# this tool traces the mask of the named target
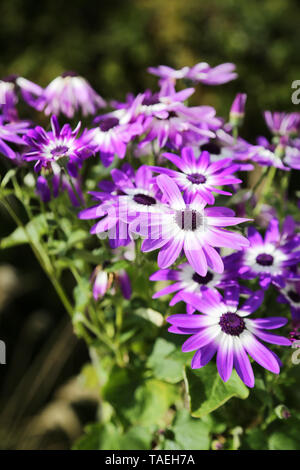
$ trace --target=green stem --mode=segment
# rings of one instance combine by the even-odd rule
[[[271,166],[268,171],[266,180],[260,199],[257,204],[255,209],[254,210],[254,216],[258,215],[261,209],[261,208],[265,201],[270,189],[277,170],[276,167]]]
[[[72,316],[73,314],[73,308],[64,291],[62,287],[56,278],[55,274],[54,269],[48,256],[43,247],[40,243],[33,241],[27,229],[17,215],[14,210],[11,206],[8,201],[3,198],[2,197],[1,202],[18,227],[22,229],[25,233],[29,244],[34,254],[45,272],[50,280],[57,293],[68,313]]]
[[[262,172],[260,176],[254,185],[252,189],[252,192],[255,193],[255,192],[261,184],[265,177],[267,172],[267,167],[265,167]]]

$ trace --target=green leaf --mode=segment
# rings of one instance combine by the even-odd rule
[[[248,398],[249,390],[240,379],[235,371],[233,371],[230,379],[225,383],[223,382],[218,373],[214,364],[209,364],[200,369],[192,369],[189,367],[185,367],[185,378],[186,388],[189,395],[191,414],[195,417],[201,417],[207,415],[221,406],[233,397],[238,397],[242,399]]]
[[[99,423],[91,425],[86,428],[86,434],[75,444],[74,449],[77,450],[149,450],[151,447],[151,442],[152,436],[150,430],[143,427],[137,426],[131,428],[125,433],[124,433],[110,422],[106,424]]]
[[[300,428],[300,419],[296,416],[291,418],[290,418],[284,422],[276,423],[276,429],[270,436],[268,440],[268,446],[269,450],[300,450],[299,430]],[[275,428],[275,423],[273,423],[272,428]]]
[[[118,271],[122,269],[127,269],[129,264],[128,261],[124,260],[121,260],[114,263],[110,266],[109,266],[104,269],[108,272],[114,272]]]
[[[250,449],[255,450],[266,450],[267,448],[267,438],[265,432],[258,428],[254,428],[246,432],[245,441],[247,445]]]
[[[152,323],[156,326],[160,327],[163,325],[164,319],[163,315],[161,313],[150,308],[140,308],[136,310],[135,309],[134,314]]]
[[[80,283],[75,287],[73,292],[74,294],[75,306],[76,312],[83,312],[85,309],[91,297],[91,291],[92,293],[90,281],[88,279],[82,278]]]
[[[8,236],[2,239],[0,244],[0,248],[4,249],[27,243],[29,243],[28,235],[32,240],[32,241],[37,242],[41,239],[41,237],[47,233],[48,229],[48,225],[47,220],[44,214],[40,214],[32,219],[26,226],[26,231],[20,227],[15,230]]]
[[[165,381],[171,383],[177,383],[183,379],[183,374],[184,366],[190,358],[187,354],[182,353],[178,348],[177,345],[163,338],[158,338],[155,344],[152,352],[147,361],[147,366],[152,369],[154,374],[157,378]]]
[[[169,408],[174,402],[177,396],[174,386],[155,379],[147,379],[140,375],[135,371],[114,368],[110,375],[110,379],[102,390],[102,397],[106,400],[113,406],[116,412],[125,425],[129,423],[146,426],[153,425],[164,425],[164,421],[165,415]]]
[[[268,444],[269,448],[269,450],[298,450],[300,449],[299,438],[299,431],[297,436],[292,436],[283,432],[275,432],[270,436]]]
[[[174,433],[176,442],[179,444],[180,449],[187,450],[208,450],[210,447],[209,426],[205,423],[199,419],[192,418],[189,414],[187,410],[183,409],[178,412],[176,416],[174,424],[172,428]]]
[[[6,173],[1,182],[1,187],[3,188],[7,187],[6,186],[10,181],[16,173],[17,169],[18,168],[15,168],[11,169]]]

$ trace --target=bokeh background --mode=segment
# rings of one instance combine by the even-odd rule
[[[300,78],[300,3],[296,0],[184,0],[73,0],[69,2],[46,0],[0,0],[0,77],[16,73],[45,86],[57,75],[67,70],[74,70],[87,78],[98,92],[105,98],[123,99],[128,91],[135,93],[156,85],[156,78],[147,73],[147,66],[163,64],[178,68],[205,60],[212,66],[225,62],[236,62],[239,78],[235,81],[219,87],[198,86],[195,103],[214,105],[219,115],[226,116],[235,93],[242,91],[248,93],[247,112],[243,135],[252,141],[257,134],[267,133],[262,116],[263,109],[295,111],[299,110],[291,101],[291,83]],[[88,358],[85,348],[73,335],[67,317],[48,282],[27,247],[20,247],[0,252],[0,338],[7,343],[7,366],[0,365],[0,448],[68,448],[81,431],[83,424],[92,419],[96,408],[96,399],[93,393],[86,394],[73,379]],[[0,237],[7,235],[14,227],[4,212],[0,210]]]

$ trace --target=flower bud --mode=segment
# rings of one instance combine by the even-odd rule
[[[244,118],[245,112],[245,107],[247,96],[246,94],[242,93],[238,93],[235,98],[233,102],[230,110],[229,119],[231,125],[235,127],[240,126],[242,123]]]

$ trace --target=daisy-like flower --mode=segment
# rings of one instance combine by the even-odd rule
[[[192,292],[197,293],[200,295],[205,295],[208,290],[215,289],[223,289],[231,285],[238,285],[235,272],[231,270],[226,270],[226,256],[223,260],[225,269],[223,273],[215,273],[212,269],[208,268],[206,276],[202,276],[195,271],[189,263],[183,263],[178,265],[176,269],[161,269],[151,275],[149,279],[152,281],[175,281],[175,282],[157,292],[153,296],[154,299],[167,295],[176,293],[168,305],[172,306],[182,300],[181,294],[184,292]],[[187,305],[187,313],[192,313],[196,310],[191,305]]]
[[[299,275],[298,280],[288,279],[286,281],[286,286],[280,290],[280,294],[277,298],[277,301],[281,303],[287,304],[290,306],[292,318],[293,326],[296,328],[300,328],[300,286]]]
[[[96,93],[87,80],[80,76],[74,72],[65,72],[60,76],[56,77],[45,89],[40,97],[37,105],[39,110],[44,110],[45,114],[48,115],[52,114],[59,115],[61,112],[69,118],[72,118],[76,112],[81,111],[84,117],[90,114],[95,114],[98,109],[106,106],[106,103],[101,96]]]
[[[206,276],[208,267],[219,273],[223,273],[224,267],[222,258],[213,247],[220,247],[241,248],[249,245],[249,241],[240,234],[230,232],[219,227],[235,225],[250,219],[237,218],[232,210],[221,207],[205,208],[206,204],[200,196],[196,194],[191,202],[187,204],[175,182],[167,175],[159,175],[156,180],[157,184],[163,194],[163,200],[166,204],[155,213],[147,214],[141,214],[130,226],[131,230],[145,238],[142,244],[142,251],[146,252],[160,249],[158,257],[158,264],[161,269],[168,268],[180,255],[183,250],[190,264],[196,272],[202,276]]]
[[[263,137],[258,137],[258,145],[249,146],[248,153],[249,159],[257,163],[261,166],[265,166],[269,167],[271,166],[285,171],[289,171],[289,167],[285,166],[281,158],[276,152],[276,146],[269,143],[267,139]]]
[[[143,132],[143,128],[140,122],[132,122],[134,123],[125,122],[120,116],[120,112],[116,111],[105,115],[97,117],[94,122],[98,124],[98,127],[90,130],[88,134],[91,138],[91,140],[95,146],[96,151],[99,151],[100,157],[103,164],[106,167],[110,166],[113,162],[115,155],[122,159],[125,157],[128,143]]]
[[[183,343],[182,352],[196,351],[191,364],[192,368],[197,369],[204,366],[216,355],[216,363],[219,374],[224,382],[228,381],[234,368],[243,382],[249,387],[253,387],[255,381],[253,371],[248,354],[259,364],[266,369],[279,375],[281,363],[276,355],[262,344],[259,340],[269,343],[284,346],[290,346],[291,342],[286,338],[271,333],[267,330],[279,328],[287,323],[287,319],[280,317],[271,317],[260,319],[251,319],[246,317],[259,308],[263,299],[262,290],[251,295],[239,308],[239,288],[234,287],[225,289],[224,298],[216,291],[211,291],[204,297],[191,292],[182,294],[183,299],[204,314],[200,315],[196,314],[191,315],[177,314],[171,316],[166,320],[172,325],[168,330],[173,333],[192,335]]]
[[[17,75],[11,75],[7,77],[0,80],[0,107],[6,120],[16,120],[18,116],[16,108],[16,104],[18,103],[18,93],[19,91],[24,101],[32,107],[36,107],[37,100],[42,95],[43,89],[38,85],[24,78]]]
[[[251,244],[240,252],[231,255],[231,262],[235,265],[239,264],[238,273],[241,278],[246,279],[253,279],[258,278],[260,286],[266,290],[272,282],[276,286],[281,288],[285,286],[285,280],[287,276],[287,268],[297,264],[300,260],[300,251],[295,251],[299,244],[299,237],[290,233],[289,228],[289,224],[284,225],[281,234],[279,228],[279,222],[277,218],[273,218],[270,222],[263,239],[259,232],[253,227],[248,227],[248,239]]]
[[[210,156],[210,160],[213,162],[217,162],[223,159],[231,159],[231,163],[237,165],[238,171],[251,171],[255,168],[252,163],[251,164],[248,150],[251,145],[243,139],[239,137],[236,139],[227,131],[224,129],[218,129],[216,132],[216,138],[209,141],[205,143],[200,146],[200,150],[204,151],[205,150],[209,152]]]
[[[210,67],[208,63],[202,62],[192,67],[184,67],[179,70],[172,69],[171,67],[161,65],[157,67],[151,67],[147,70],[152,74],[158,76],[163,79],[166,80],[188,79],[198,83],[203,83],[209,85],[218,85],[226,83],[238,77],[234,71],[235,69],[235,65],[231,63],[227,63],[221,64],[215,67]]]
[[[178,92],[174,88],[170,87],[166,89],[161,87],[159,92],[152,93],[152,91],[148,89],[143,93],[138,94],[136,97],[131,94],[127,95],[126,103],[114,102],[112,104],[119,112],[118,116],[123,123],[131,122],[135,122],[137,118],[143,117],[143,121],[150,117],[154,116],[161,119],[166,119],[168,116],[168,111],[176,104],[182,103],[190,97],[195,92],[194,88],[187,88]]]
[[[298,170],[300,170],[300,139],[292,139],[294,140],[290,142],[286,145],[284,150],[285,154],[283,160],[283,162],[291,168]]]
[[[99,235],[104,233],[109,236],[110,243],[113,248],[124,245],[128,245],[132,239],[132,235],[128,230],[129,224],[137,218],[140,213],[150,213],[160,211],[162,206],[152,173],[147,166],[141,166],[135,173],[133,169],[129,164],[124,164],[121,170],[115,168],[111,172],[113,182],[107,181],[102,181],[99,187],[105,191],[101,192],[89,192],[99,202],[101,203],[80,212],[79,218],[84,219],[102,218],[91,228],[91,233]]]
[[[8,158],[12,160],[18,160],[19,155],[17,151],[13,150],[9,144],[12,144],[24,146],[26,144],[21,136],[28,132],[30,124],[28,121],[21,121],[6,123],[3,116],[0,116],[0,152]]]
[[[147,136],[138,144],[141,148],[151,142],[157,143],[159,149],[167,146],[172,149],[179,149],[184,146],[195,145],[205,141],[209,138],[213,138],[215,134],[214,130],[221,126],[221,120],[217,118],[214,108],[207,106],[201,106],[189,108],[181,103],[177,103],[169,106],[168,113],[166,118],[160,118],[155,116],[144,125],[144,130]]]
[[[29,147],[29,151],[24,155],[24,159],[28,161],[36,161],[35,167],[35,171],[39,172],[43,168],[50,168],[54,162],[58,162],[62,159],[66,159],[66,165],[70,176],[77,177],[78,167],[80,168],[83,160],[93,154],[94,148],[89,142],[85,134],[79,137],[80,122],[73,131],[69,124],[65,124],[61,129],[56,116],[51,116],[51,122],[52,132],[46,132],[42,127],[38,126],[31,130],[23,137],[25,142]]]
[[[237,74],[235,72],[235,65],[231,63],[227,63],[221,64],[215,67],[210,67],[208,63],[203,62],[197,64],[190,69],[185,77],[195,82],[199,82],[208,85],[217,85],[224,84],[237,78]]]
[[[203,200],[210,204],[214,204],[215,200],[212,191],[224,195],[231,195],[231,193],[216,188],[215,186],[221,186],[241,183],[241,180],[233,176],[238,167],[231,164],[231,159],[224,159],[217,162],[211,163],[209,153],[206,151],[201,152],[199,156],[195,157],[193,149],[189,147],[184,147],[181,151],[181,158],[175,154],[171,153],[163,153],[162,156],[171,161],[181,172],[161,167],[150,167],[154,171],[169,175],[177,184],[181,190],[183,190],[186,201],[191,201],[195,194],[199,194]]]
[[[264,116],[266,123],[270,131],[275,135],[283,136],[298,135],[300,128],[300,113],[296,112],[292,113],[276,112],[265,111]]]

